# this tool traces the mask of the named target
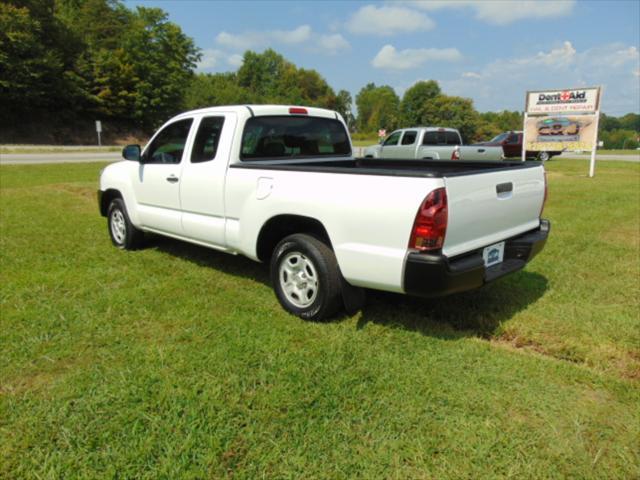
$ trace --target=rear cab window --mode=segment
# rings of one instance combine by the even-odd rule
[[[337,157],[351,156],[351,147],[348,135],[343,124],[339,120],[321,117],[303,116],[257,116],[247,120],[243,134],[240,159],[244,161],[251,161],[271,159],[285,159],[319,157]]]
[[[424,135],[422,145],[461,145],[462,143],[460,137],[458,133],[453,131],[427,131]]]

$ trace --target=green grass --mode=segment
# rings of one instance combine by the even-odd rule
[[[475,292],[433,301],[373,292],[363,313],[326,324],[305,323],[281,310],[269,286],[265,268],[248,260],[157,237],[143,251],[121,252],[111,246],[94,198],[100,164],[0,166],[1,327],[0,332],[0,478],[453,478],[635,478],[640,467],[639,427],[640,377],[639,267],[640,165],[614,162],[600,163],[596,179],[588,179],[582,162],[556,159],[548,164],[550,189],[546,215],[554,222],[547,248],[526,269]]]
[[[378,144],[379,142],[380,141],[376,138],[371,138],[373,139],[365,140],[353,140],[352,142],[353,146],[362,147],[364,147]]]

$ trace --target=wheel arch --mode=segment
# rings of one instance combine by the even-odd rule
[[[272,217],[264,223],[258,235],[256,246],[256,255],[259,260],[263,262],[268,262],[278,242],[289,235],[297,233],[305,233],[313,236],[327,243],[328,247],[333,249],[329,235],[325,227],[320,220],[310,217],[293,214],[281,214]]]
[[[124,200],[122,193],[116,189],[111,188],[104,191],[101,195],[99,209],[100,207],[100,212],[103,217],[107,216],[109,206],[114,199],[119,198]]]

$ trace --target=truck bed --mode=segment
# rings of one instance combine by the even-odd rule
[[[532,168],[538,167],[541,162],[501,161],[491,162],[426,160],[404,159],[395,159],[391,160],[366,158],[329,158],[321,160],[313,159],[280,159],[253,161],[246,161],[230,165],[230,168],[242,168],[266,170],[301,171],[309,172],[351,174],[411,177],[440,178]]]

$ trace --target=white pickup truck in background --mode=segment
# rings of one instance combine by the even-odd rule
[[[464,145],[460,134],[457,129],[434,127],[413,127],[394,131],[380,144],[370,146],[365,149],[363,157],[368,158],[406,159],[449,160],[480,161],[500,161],[505,159],[502,146]]]
[[[344,306],[351,313],[361,306],[366,288],[424,296],[439,296],[472,289],[521,268],[543,248],[549,232],[549,222],[540,218],[546,195],[546,180],[543,165],[505,162],[489,162],[353,159],[350,139],[343,119],[336,112],[315,108],[264,105],[216,107],[182,113],[162,126],[142,152],[137,144],[123,149],[124,161],[107,166],[101,174],[98,201],[101,214],[106,217],[112,244],[124,250],[138,247],[147,231],[270,263],[271,279],[277,298],[286,310],[305,319],[319,320],[333,316]]]

